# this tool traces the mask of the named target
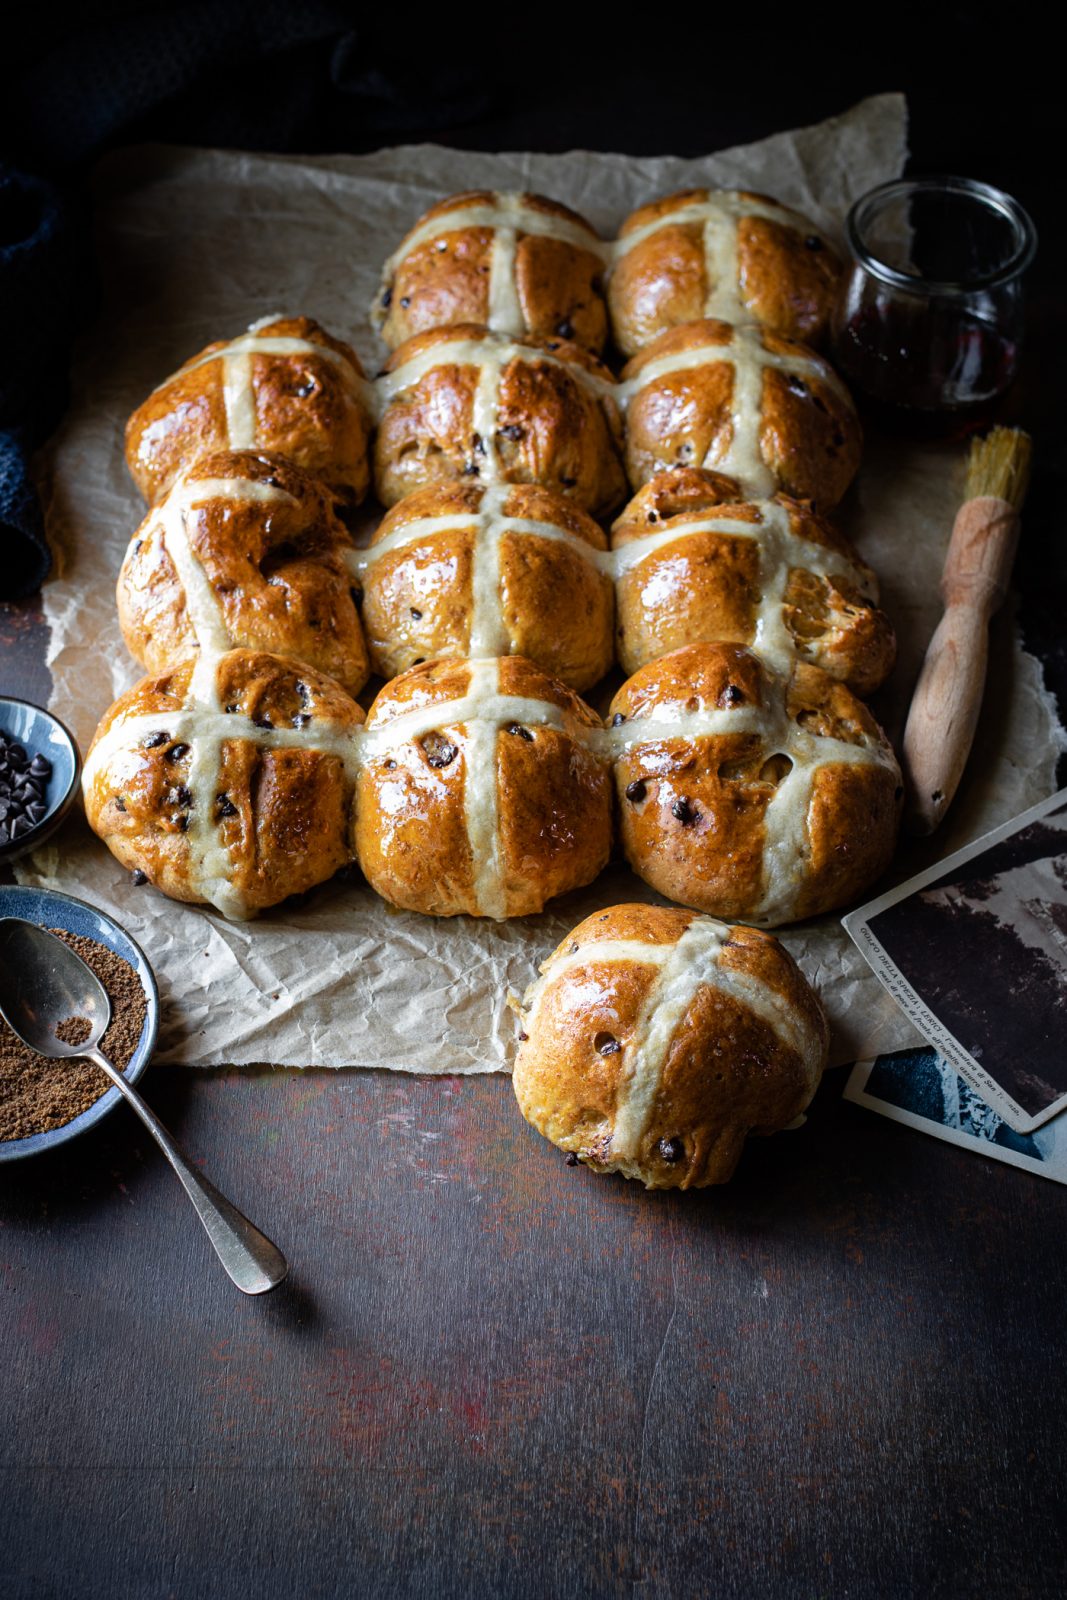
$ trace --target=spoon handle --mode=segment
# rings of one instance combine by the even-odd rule
[[[234,1284],[245,1294],[257,1295],[276,1287],[287,1275],[288,1265],[280,1250],[261,1232],[187,1160],[153,1112],[99,1049],[88,1049],[83,1053],[106,1072],[153,1135],[181,1182],[196,1210],[220,1261]]]

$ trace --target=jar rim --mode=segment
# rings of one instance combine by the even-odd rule
[[[861,196],[851,207],[846,220],[846,235],[853,258],[873,276],[890,285],[916,294],[952,296],[968,295],[978,290],[995,288],[1021,275],[1031,265],[1037,246],[1037,232],[1032,220],[1023,206],[1006,192],[978,180],[949,175],[931,175],[926,177],[894,179],[880,185]],[[919,193],[936,193],[966,197],[980,202],[1007,222],[1012,232],[1015,248],[1004,264],[986,273],[978,273],[963,280],[936,280],[905,272],[884,261],[868,247],[864,240],[864,231],[875,213],[892,200]]]

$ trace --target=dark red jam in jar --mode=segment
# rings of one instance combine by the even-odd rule
[[[852,264],[834,317],[834,359],[874,424],[923,438],[959,435],[987,423],[1017,372],[1023,320],[1022,276],[1035,253],[1036,235],[1027,213],[1012,198],[987,185],[958,177],[895,181],[871,191],[853,206],[846,224]]]

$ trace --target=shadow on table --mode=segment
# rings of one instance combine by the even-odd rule
[[[841,1099],[848,1069],[827,1074],[801,1130],[749,1139],[730,1183],[691,1191],[649,1191],[620,1178],[599,1176],[583,1168],[570,1169],[572,1178],[587,1188],[589,1201],[624,1205],[692,1237],[704,1232],[729,1236],[734,1244],[772,1244],[777,1236],[805,1234],[816,1240],[851,1233],[873,1241],[933,1229],[953,1234],[953,1249],[987,1254],[991,1238],[1010,1234],[1012,1252],[1037,1250],[1048,1229],[1049,1185],[1004,1164],[992,1162],[872,1114]],[[975,1233],[974,1223],[988,1226]]]

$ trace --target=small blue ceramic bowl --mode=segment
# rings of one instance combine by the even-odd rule
[[[140,978],[148,1004],[141,1036],[123,1076],[132,1084],[142,1075],[152,1054],[157,1037],[160,1005],[158,991],[153,972],[141,949],[116,922],[87,903],[58,892],[27,887],[0,885],[0,918],[13,917],[95,940],[128,961]],[[96,1124],[122,1100],[121,1091],[113,1086],[77,1118],[64,1126],[17,1140],[0,1141],[0,1162],[14,1160],[54,1148]]]
[[[49,810],[38,824],[16,840],[0,846],[0,863],[10,861],[42,844],[62,823],[76,800],[81,772],[81,758],[75,739],[61,721],[46,710],[31,703],[0,696],[0,728],[25,748],[30,755],[41,754],[52,763],[52,771],[45,797]]]

